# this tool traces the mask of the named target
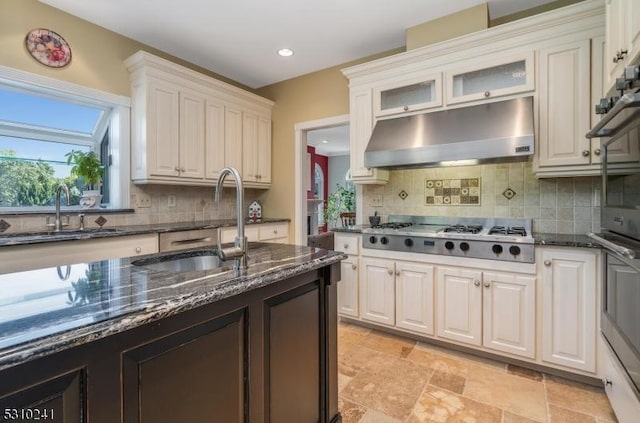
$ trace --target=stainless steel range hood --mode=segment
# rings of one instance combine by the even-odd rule
[[[367,167],[390,169],[472,164],[495,162],[525,161],[534,151],[533,97],[520,98],[461,108],[377,121],[365,152],[364,162]]]

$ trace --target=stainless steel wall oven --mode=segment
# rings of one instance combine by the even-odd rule
[[[625,370],[638,398],[640,398],[640,159],[640,92],[635,92],[640,89],[640,67],[629,67],[617,82],[614,92],[596,107],[597,112],[603,115],[601,121],[587,134],[588,138],[602,138],[602,187],[601,234],[588,234],[604,248],[603,282],[601,323],[602,333]],[[618,153],[623,150],[627,152],[626,161],[621,164]]]

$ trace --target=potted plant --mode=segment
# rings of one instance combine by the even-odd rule
[[[85,189],[80,199],[80,205],[84,208],[99,208],[102,196],[99,189],[103,177],[104,167],[101,163],[100,158],[92,151],[86,152],[73,150],[65,155],[68,165],[74,164],[71,170],[71,174],[81,178],[83,182],[88,189]]]
[[[337,219],[341,216],[343,225],[346,226],[355,224],[355,190],[353,185],[345,186],[337,184],[337,190],[328,196],[325,212],[325,222],[332,222],[331,226],[335,227]]]

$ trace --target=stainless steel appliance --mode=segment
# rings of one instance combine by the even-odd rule
[[[526,161],[534,152],[533,96],[447,110],[380,120],[376,123],[365,152],[364,162],[365,166],[392,169],[417,167],[442,166],[454,161],[456,165],[496,162]]]
[[[640,93],[636,92],[640,87],[640,67],[635,66],[627,68],[621,78],[617,79],[615,90],[596,106],[596,111],[603,115],[601,121],[587,134],[587,138],[602,137],[602,205],[601,220],[602,234],[588,234],[592,239],[604,248],[604,265],[601,326],[603,334],[628,376],[636,394],[640,399],[640,160],[621,164],[616,162],[614,152],[624,146],[626,150],[633,149],[638,153],[640,120]]]
[[[527,263],[535,263],[534,240],[531,234],[531,219],[465,218],[391,215],[388,223],[363,229],[363,248],[395,251],[445,255],[457,257],[465,257]]]

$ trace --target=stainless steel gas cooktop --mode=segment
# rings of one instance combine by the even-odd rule
[[[394,251],[409,252],[489,259],[507,261],[533,263],[535,259],[534,252],[534,240],[531,234],[531,219],[476,218],[464,218],[391,215],[388,222],[363,230],[363,247],[367,248]]]

